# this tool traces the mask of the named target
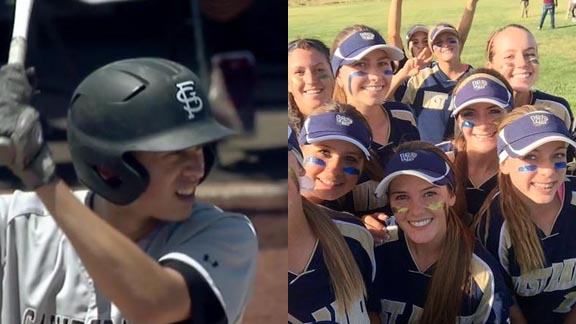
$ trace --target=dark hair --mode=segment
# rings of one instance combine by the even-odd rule
[[[330,65],[330,51],[328,47],[321,41],[316,39],[308,38],[300,38],[292,41],[288,43],[288,53],[290,53],[296,49],[313,50],[320,52],[322,56],[326,58],[328,65]],[[304,118],[297,105],[292,94],[288,91],[288,122],[295,132],[299,134]]]

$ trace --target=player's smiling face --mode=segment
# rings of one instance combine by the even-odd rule
[[[539,64],[537,43],[533,36],[524,30],[514,27],[510,27],[498,33],[492,41],[492,61],[487,63],[487,67],[496,70],[504,76],[516,92],[526,92],[530,90],[537,80],[539,73]]]
[[[428,34],[422,31],[414,33],[410,39],[410,52],[411,50],[412,57],[417,57],[422,51],[428,47]]]
[[[496,150],[497,140],[497,128],[503,117],[508,113],[503,109],[490,103],[476,103],[470,105],[459,112],[457,118],[457,122],[464,137],[466,142],[466,148],[468,150],[480,153],[487,153]]]
[[[297,105],[300,111],[306,116],[310,115],[313,109],[329,101],[332,97],[334,86],[334,80],[328,60],[325,56],[315,49],[295,49],[288,54],[288,92],[292,94]]]
[[[306,176],[312,180],[314,184],[313,190],[307,190],[301,193],[309,200],[316,203],[335,200],[343,196],[352,190],[357,183],[360,173],[363,168],[365,157],[361,150],[355,145],[345,141],[339,140],[327,140],[315,144],[303,145],[302,149],[304,157],[304,167],[306,171]]]
[[[436,37],[432,44],[432,49],[434,54],[439,61],[449,62],[456,59],[459,59],[460,51],[460,43],[458,38],[453,34],[449,32],[444,32]]]
[[[391,61],[385,51],[381,50],[374,50],[358,61],[349,65],[344,65],[339,69],[337,77],[337,83],[345,90],[347,103],[357,107],[368,107],[381,104],[385,100],[393,75],[392,70]]]
[[[398,225],[405,233],[410,242],[417,245],[425,244],[427,245],[431,244],[435,246],[441,243],[446,233],[447,219],[447,206],[452,206],[455,202],[455,196],[449,191],[447,186],[438,186],[430,183],[418,177],[410,175],[399,175],[392,180],[389,187],[389,202],[392,209]]]
[[[511,181],[516,191],[520,193],[527,203],[544,204],[552,202],[556,195],[559,188],[565,180],[566,170],[566,154],[567,148],[564,142],[557,141],[544,144],[521,158],[508,158],[501,163],[500,168],[502,173],[509,175]]]
[[[195,147],[186,150],[166,152],[133,152],[136,159],[145,167],[149,174],[149,183],[145,192],[132,204],[142,213],[146,213],[155,218],[164,220],[175,221],[187,219],[192,211],[196,189],[200,180],[204,175],[204,159],[202,147]]]

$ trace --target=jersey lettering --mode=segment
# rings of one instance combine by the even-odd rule
[[[555,309],[553,311],[557,313],[566,313],[570,312],[576,302],[576,292],[570,292],[564,296],[565,299],[561,302],[559,306]]]
[[[364,304],[364,300],[362,300],[358,303],[356,303],[354,308],[348,311],[339,311],[339,310],[335,301],[328,306],[322,308],[312,313],[315,320],[315,322],[330,321],[337,323],[348,323],[352,324],[356,322],[352,319],[362,319],[368,320],[368,316],[366,312],[366,308]]]
[[[551,267],[540,269],[518,277],[513,277],[513,280],[516,293],[522,296],[533,296],[541,293],[542,292],[550,292],[560,290],[564,290],[572,288],[576,286],[576,258],[564,260],[562,263],[553,263]]]
[[[43,314],[38,322],[37,319],[41,316],[37,316],[37,310],[30,308],[26,308],[22,316],[22,324],[129,324],[124,318],[119,323],[109,319],[87,319],[86,321],[71,319],[70,317],[59,315],[55,315]],[[49,320],[46,319],[49,318]]]
[[[382,319],[382,323],[391,324],[396,323],[397,317],[403,314],[406,303],[384,299],[381,300]]]

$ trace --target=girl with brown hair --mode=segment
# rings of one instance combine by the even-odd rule
[[[381,318],[394,319],[393,323],[413,323],[426,324],[449,323],[507,323],[511,299],[496,261],[474,238],[473,234],[463,221],[462,194],[461,184],[457,181],[452,163],[443,151],[429,143],[418,141],[401,145],[386,167],[386,175],[378,186],[376,193],[379,197],[387,196],[399,228],[398,235],[376,248],[377,272],[374,288],[381,305]]]
[[[296,324],[326,321],[332,323],[344,323],[348,324],[369,323],[371,317],[374,323],[379,323],[377,313],[369,314],[369,312],[378,307],[368,303],[368,294],[371,288],[375,270],[374,266],[373,243],[371,235],[349,214],[337,212],[313,203],[301,196],[299,178],[306,174],[302,164],[303,158],[295,138],[291,133],[289,127],[288,160],[288,241],[289,265],[288,278],[289,290],[288,323]]]

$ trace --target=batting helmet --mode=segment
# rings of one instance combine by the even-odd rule
[[[90,189],[113,203],[121,205],[128,204],[138,198],[147,188],[149,181],[148,171],[128,152],[137,151],[175,151],[197,146],[203,146],[205,159],[205,177],[214,163],[213,143],[234,132],[220,124],[212,117],[207,97],[200,87],[198,77],[187,68],[179,64],[168,60],[156,58],[138,58],[118,61],[102,67],[88,75],[76,89],[72,97],[68,114],[68,140],[73,164],[79,180]],[[103,178],[98,169],[110,170],[116,175],[112,180]]]

